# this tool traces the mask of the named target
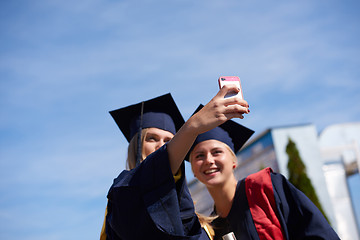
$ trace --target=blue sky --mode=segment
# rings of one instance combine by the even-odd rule
[[[241,78],[245,99],[250,103],[251,114],[240,122],[259,132],[270,127],[313,122],[320,131],[331,124],[360,121],[360,80],[360,18],[358,1],[255,1],[168,1],[88,0],[20,1],[0,1],[0,239],[38,239],[98,239],[106,203],[106,193],[113,179],[124,168],[127,143],[111,118],[108,111],[166,93],[170,91],[186,119],[200,103],[207,103],[217,91],[217,78],[221,75],[237,75]]]

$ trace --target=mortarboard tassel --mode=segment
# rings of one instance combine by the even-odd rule
[[[141,140],[143,121],[143,115],[144,105],[144,101],[141,102],[141,106],[140,123],[138,133],[137,146],[136,163],[136,167],[140,164],[142,156],[142,144]]]

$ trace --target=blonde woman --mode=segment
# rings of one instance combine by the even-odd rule
[[[228,121],[218,127],[199,135],[196,139],[190,153],[190,159],[192,170],[196,178],[206,186],[215,203],[215,212],[218,217],[212,224],[216,233],[215,240],[232,231],[237,239],[325,239],[340,239],[321,213],[312,202],[281,175],[273,172],[269,167],[238,181],[233,174],[237,164],[237,159],[235,154],[249,138],[253,132],[249,129],[232,121]]]
[[[178,149],[177,145],[191,124],[185,123],[181,134],[173,136],[184,122],[170,94],[110,112],[116,122],[128,141],[130,142],[129,146],[127,164],[129,169],[122,172],[115,180],[108,193],[108,201],[106,218],[100,239],[212,239],[211,226],[206,227],[206,222],[202,228],[195,213],[192,200],[186,184],[183,160],[186,155],[178,155]]]

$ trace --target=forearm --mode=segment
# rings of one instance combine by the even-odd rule
[[[168,144],[168,151],[171,170],[174,175],[177,171],[199,133],[200,134],[210,130],[235,117],[243,118],[243,114],[249,113],[247,101],[234,97],[225,99],[224,97],[228,91],[239,91],[236,87],[224,86],[213,99],[189,119],[175,135],[172,140]]]
[[[167,145],[167,147],[169,159],[171,170],[174,175],[177,173],[184,159],[191,147],[197,136],[196,128],[193,122],[190,118],[181,128],[174,137]]]

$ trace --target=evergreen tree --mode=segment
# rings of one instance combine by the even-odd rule
[[[289,173],[289,180],[292,184],[306,195],[319,209],[323,214],[327,220],[328,220],[326,215],[322,208],[315,190],[312,185],[311,181],[308,177],[306,171],[306,167],[301,158],[298,150],[295,143],[289,137],[289,141],[286,147],[286,152],[289,158],[287,166]]]

